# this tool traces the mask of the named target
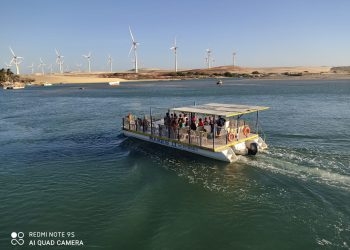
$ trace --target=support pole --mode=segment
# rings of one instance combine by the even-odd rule
[[[256,124],[256,132],[258,135],[258,125],[259,115],[259,111],[257,111]]]
[[[214,114],[213,121],[213,150],[215,150],[215,139],[216,131],[215,116]]]

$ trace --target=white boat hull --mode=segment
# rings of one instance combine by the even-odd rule
[[[203,156],[214,159],[227,162],[233,162],[237,160],[238,159],[236,155],[231,148],[228,148],[223,150],[219,152],[216,152],[199,148],[199,147],[194,146],[176,142],[177,141],[170,141],[161,139],[157,137],[155,137],[148,135],[140,134],[124,130],[124,135],[128,137],[131,137],[150,142],[169,147],[174,148],[185,151]]]
[[[119,86],[120,84],[120,82],[109,82],[109,85],[112,86]]]

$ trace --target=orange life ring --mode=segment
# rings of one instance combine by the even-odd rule
[[[245,136],[246,136],[250,134],[250,129],[247,125],[243,130],[244,137]]]
[[[230,142],[234,140],[235,140],[236,137],[234,133],[229,133],[228,136],[228,141]]]

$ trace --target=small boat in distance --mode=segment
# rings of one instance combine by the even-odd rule
[[[217,85],[222,85],[224,83],[222,82],[224,81],[220,80],[218,82],[217,80]]]
[[[50,83],[44,83],[43,86],[52,86],[52,84]]]
[[[258,120],[260,111],[268,109],[268,107],[217,103],[207,103],[209,104],[198,105],[169,109],[167,113],[158,115],[154,114],[150,111],[149,115],[137,116],[130,114],[123,118],[123,124],[122,129],[125,136],[134,138],[189,152],[221,161],[232,162],[236,161],[239,155],[254,155],[266,149],[267,145],[263,139],[259,136],[259,125]]]
[[[120,82],[118,81],[114,81],[116,82],[109,82],[109,85],[112,86],[119,86],[120,84]]]
[[[3,89],[6,90],[14,90],[23,89],[25,88],[25,84],[18,82],[12,82],[12,83],[7,81],[7,82],[2,83]]]
[[[12,90],[23,89],[26,87],[22,86],[3,86],[3,89],[8,90]]]

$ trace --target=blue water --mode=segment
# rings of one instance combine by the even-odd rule
[[[187,81],[122,83],[120,87],[112,88],[106,84],[64,85],[49,87],[28,87],[22,90],[0,92],[0,249],[15,249],[10,243],[10,232],[55,231],[72,231],[84,242],[85,248],[104,249],[350,249],[350,81],[286,81],[230,80],[226,79],[221,87],[216,86],[215,80],[197,80]],[[125,139],[120,132],[121,118],[130,111],[148,114],[150,105],[154,112],[162,112],[153,107],[168,107],[193,104],[193,100],[197,103],[220,102],[270,106],[270,110],[261,113],[260,120],[270,150],[253,157],[243,157],[237,162],[229,164],[135,140]],[[25,245],[16,249],[36,249]],[[46,246],[39,249],[57,249]]]

